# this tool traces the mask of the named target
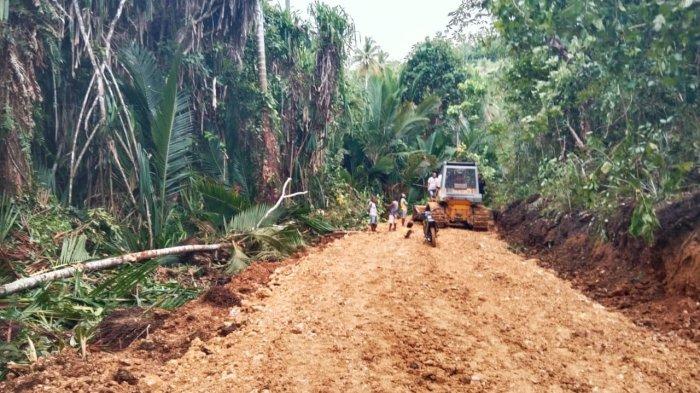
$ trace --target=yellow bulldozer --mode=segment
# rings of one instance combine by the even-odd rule
[[[414,206],[413,219],[417,221],[421,221],[427,206],[430,210],[432,216],[437,222],[440,227],[453,226],[462,226],[476,230],[488,230],[492,219],[492,211],[483,205],[483,197],[479,181],[478,165],[472,162],[449,162],[445,161],[442,166],[440,173],[440,187],[436,196],[430,198],[427,204]]]

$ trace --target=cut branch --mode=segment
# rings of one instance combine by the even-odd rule
[[[68,278],[79,272],[97,271],[117,266],[128,263],[133,263],[164,256],[192,252],[213,251],[225,248],[232,247],[232,243],[218,243],[207,245],[188,245],[178,246],[160,249],[149,250],[93,261],[80,263],[56,270],[40,274],[19,279],[13,282],[4,285],[0,287],[0,296],[5,296],[25,290],[35,288],[45,283],[60,279]]]
[[[298,192],[291,194],[286,194],[287,188],[290,184],[293,178],[288,178],[285,182],[283,186],[281,195],[275,205],[269,209],[261,219],[256,226],[259,227],[268,216],[275,210],[280,206],[283,200],[297,196],[307,194],[309,191]]]
[[[578,147],[583,150],[587,149],[586,148],[585,144],[579,136],[575,129],[571,126],[567,118],[566,123],[567,127],[575,141],[577,147]]]

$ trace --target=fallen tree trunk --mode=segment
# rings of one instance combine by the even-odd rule
[[[206,245],[187,245],[158,249],[142,251],[104,259],[80,263],[56,270],[19,279],[0,287],[0,296],[6,296],[21,291],[34,288],[44,283],[59,279],[71,277],[78,272],[87,272],[100,270],[128,263],[138,262],[163,256],[193,252],[212,251],[230,247],[231,243],[218,243]]]

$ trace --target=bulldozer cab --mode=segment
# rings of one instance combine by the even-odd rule
[[[437,222],[440,227],[448,226],[464,226],[476,230],[488,230],[492,217],[491,211],[483,205],[483,197],[479,182],[478,166],[472,162],[444,162],[442,166],[439,184],[440,188],[436,198],[431,198],[426,206],[414,206],[413,220],[423,220],[424,212],[429,210],[433,219]]]
[[[438,201],[461,200],[466,200],[473,203],[481,203],[483,199],[479,185],[479,177],[477,165],[472,162],[445,162],[442,167],[441,174],[441,185],[438,197]]]

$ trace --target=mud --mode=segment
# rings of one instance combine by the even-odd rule
[[[617,214],[609,218],[604,226],[609,238],[604,241],[594,235],[596,224],[592,216],[584,212],[557,215],[547,211],[547,201],[537,196],[511,204],[496,217],[500,232],[515,250],[526,255],[539,258],[541,266],[555,270],[559,276],[572,282],[574,286],[607,306],[615,307],[631,317],[637,324],[700,342],[700,248],[698,238],[700,231],[700,191],[685,196],[679,200],[658,207],[657,212],[661,227],[650,245],[628,233],[629,222],[633,206],[622,203]]]
[[[587,297],[555,273],[515,253],[495,234],[449,229],[439,232],[437,249],[425,245],[420,238],[403,239],[401,232],[387,232],[383,227],[381,233],[361,233],[340,240],[268,270],[269,264],[252,265],[250,273],[235,277],[230,284],[236,294],[245,288],[241,306],[226,310],[202,301],[190,303],[147,340],[141,340],[116,356],[107,352],[95,353],[85,362],[67,355],[44,364],[44,370],[16,378],[0,387],[2,391],[23,391],[22,386],[32,385],[31,391],[189,392],[366,391],[439,391],[444,392],[513,391],[700,392],[700,352],[696,343],[636,325],[626,316]],[[189,339],[178,356],[151,355],[186,335]],[[220,335],[221,326],[236,326]],[[122,380],[114,380],[120,369],[124,369]],[[150,351],[136,348],[151,342]]]

